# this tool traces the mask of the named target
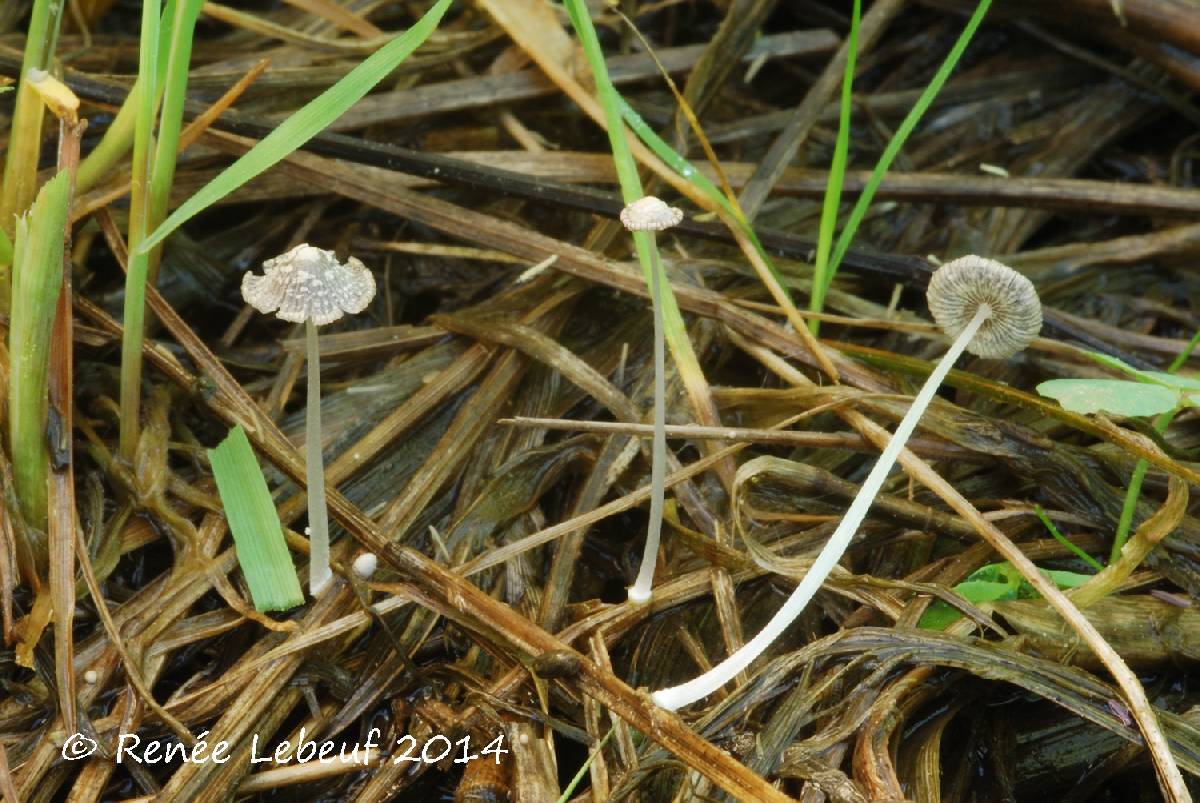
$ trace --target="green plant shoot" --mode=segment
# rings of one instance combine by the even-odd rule
[[[47,478],[49,462],[46,434],[48,404],[47,385],[50,337],[63,271],[63,260],[70,188],[69,174],[61,171],[41,188],[29,213],[17,219],[12,282],[11,324],[9,329],[10,379],[8,421],[16,490],[22,514],[28,524],[40,530],[45,530],[47,518]]]
[[[217,447],[207,451],[227,520],[237,549],[237,557],[250,590],[256,609],[260,611],[286,610],[302,604],[304,600],[301,588],[272,498],[246,435],[240,426],[235,426]]]

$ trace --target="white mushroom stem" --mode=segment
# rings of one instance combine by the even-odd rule
[[[647,231],[649,239],[649,250],[652,260],[651,295],[654,326],[654,414],[652,443],[651,496],[648,527],[640,569],[634,584],[628,590],[628,600],[637,603],[649,602],[652,595],[652,585],[661,533],[665,494],[666,439],[665,424],[665,342],[661,292],[661,279],[662,267],[656,244],[654,230]]]
[[[310,317],[306,322],[307,378],[306,423],[306,474],[310,548],[309,591],[314,597],[318,596],[331,579],[329,535],[324,478],[321,428],[319,351],[316,325]]]
[[[800,614],[841,558],[864,518],[896,460],[950,369],[992,313],[990,306],[982,304],[939,362],[909,408],[833,534],[797,587],[775,615],[754,638],[712,669],[687,683],[654,692],[651,698],[662,708],[676,710],[711,694],[742,672],[780,636]]]

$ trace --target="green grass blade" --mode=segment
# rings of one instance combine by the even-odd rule
[[[736,216],[732,205],[719,188],[684,157],[659,136],[614,88],[617,95],[616,101],[622,118],[632,131],[666,164],[674,171],[700,189],[715,203],[720,205],[729,213]]]
[[[625,202],[630,203],[643,196],[643,190],[637,168],[624,135],[617,92],[611,83],[602,51],[586,5],[580,0],[566,0],[565,6],[595,79],[597,94],[604,110],[607,130],[615,168]]]
[[[851,212],[845,227],[838,239],[828,269],[828,282],[821,292],[825,291],[831,282],[863,219],[884,176],[898,153],[956,66],[991,5],[991,0],[981,0],[974,12],[943,62],[887,145],[874,170]]]
[[[812,290],[810,297],[810,310],[821,313],[826,292],[832,280],[832,268],[829,260],[841,198],[848,155],[848,147],[851,118],[852,92],[858,45],[858,32],[861,14],[861,0],[854,0],[850,27],[847,43],[847,51],[840,102],[839,125],[820,221]],[[819,321],[814,319],[809,322],[809,326],[814,335],[818,333]]]
[[[159,128],[151,166],[148,219],[151,226],[157,226],[165,217],[176,165],[186,92],[194,29],[203,0],[180,0],[176,6],[165,60],[166,64],[162,95],[162,108],[159,117]],[[149,282],[154,285],[161,247],[149,253]]]
[[[594,761],[601,753],[616,729],[610,728],[603,738],[599,741],[568,784],[558,799],[557,803],[567,803],[573,795]]]
[[[611,82],[597,36],[586,7],[581,0],[566,0],[566,9],[576,31],[594,77],[598,95],[604,110],[613,159],[624,201],[628,204],[642,197],[643,190],[636,164],[625,139],[620,96]],[[666,338],[681,374],[700,370],[666,273],[659,276],[662,290],[662,314]],[[633,238],[648,290],[652,287],[655,261],[651,253],[652,243],[648,232],[633,232]],[[691,178],[699,174],[693,168]]]
[[[424,42],[435,29],[452,0],[439,0],[436,4],[408,30],[371,55],[344,77],[292,115],[255,146],[184,203],[141,244],[139,250],[145,252],[162,242],[167,236],[185,222],[243,185],[283,159],[332,123],[390,73]]]
[[[11,453],[15,486],[22,514],[28,523],[41,530],[45,530],[47,518],[47,478],[49,458],[45,432],[48,407],[47,384],[50,338],[63,271],[64,239],[70,193],[69,175],[61,171],[41,188],[29,213],[17,220],[13,272],[9,342],[10,356],[8,414]]]
[[[1187,361],[1200,343],[1200,329],[1193,336],[1189,342],[1181,352],[1172,362],[1167,369],[1167,373],[1174,373],[1180,369]]]
[[[790,298],[786,283],[775,267],[773,261],[742,212],[717,186],[657,134],[614,88],[614,94],[623,119],[629,127],[665,164],[700,190],[727,213],[752,244],[781,291]]]
[[[128,152],[133,142],[136,120],[141,103],[141,93],[144,82],[138,77],[121,107],[106,129],[100,140],[80,162],[76,176],[76,194],[82,194],[96,185]],[[171,51],[170,42],[173,36],[176,16],[176,0],[166,0],[160,21],[157,50],[158,54],[155,85],[160,88],[165,84],[168,55]]]
[[[213,473],[237,551],[237,556],[257,610],[262,611],[286,610],[303,604],[304,598],[294,565],[284,539],[283,530],[266,484],[247,437],[240,426],[235,426],[224,441],[208,452]]]
[[[1053,537],[1078,557],[1098,572],[1103,570],[1103,565],[1080,547],[1069,540],[1061,533],[1041,507],[1037,505],[1034,510],[1036,514]]]
[[[145,0],[142,9],[138,80],[144,86],[137,108],[131,176],[130,212],[127,237],[129,249],[124,299],[120,386],[119,452],[128,462],[133,460],[140,429],[141,376],[145,305],[144,296],[149,266],[148,255],[138,248],[150,229],[148,191],[153,153],[154,129],[158,98],[157,83],[161,5],[158,0]]]

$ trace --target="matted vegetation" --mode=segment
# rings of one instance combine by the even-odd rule
[[[1200,533],[1188,494],[1196,484],[1197,213],[1195,178],[1200,9],[1167,0],[1029,2],[688,0],[684,2],[265,0],[242,4],[21,0],[0,6],[0,330],[0,617],[0,797],[20,799],[673,800],[1185,800],[1200,768],[1200,722],[1194,716]],[[924,291],[937,264],[970,253],[1002,261],[1034,282],[1046,323],[1029,348],[1005,359],[959,358],[829,579],[785,633],[720,691],[670,712],[650,696],[716,666],[765,626],[827,543],[949,339],[931,322]],[[303,243],[365,263],[379,291],[364,312],[321,328],[254,314],[240,293],[243,274]],[[307,592],[309,511],[328,508],[333,579],[315,598]],[[656,234],[622,228],[621,209],[648,193],[684,210],[682,222]],[[651,591],[626,598],[661,527]],[[325,504],[308,505],[305,490],[319,456],[324,456]]]

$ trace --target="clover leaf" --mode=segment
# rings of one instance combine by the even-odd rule
[[[1130,376],[1132,380],[1074,378],[1050,380],[1037,385],[1039,394],[1055,399],[1066,409],[1072,412],[1086,414],[1101,412],[1130,417],[1152,416],[1171,411],[1184,406],[1200,406],[1200,378],[1184,376],[1158,371],[1142,371],[1115,357],[1094,352],[1087,352],[1087,356],[1102,365]]]
[[[1072,412],[1086,414],[1101,412],[1130,417],[1152,416],[1175,409],[1181,403],[1180,392],[1162,385],[1123,380],[1101,379],[1054,379],[1038,384],[1037,391],[1042,395],[1055,399],[1066,409]]]

